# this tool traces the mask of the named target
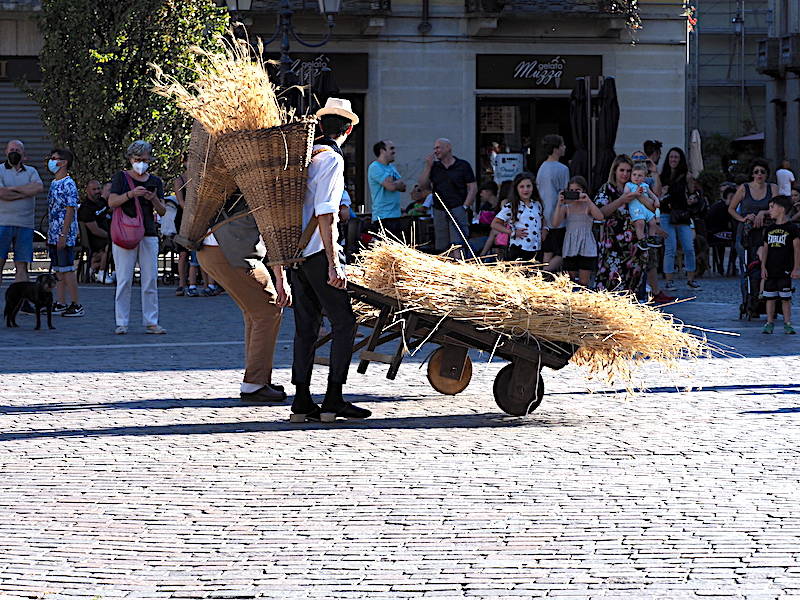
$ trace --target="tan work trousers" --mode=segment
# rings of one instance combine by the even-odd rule
[[[271,383],[271,377],[275,348],[282,317],[282,309],[276,305],[277,294],[267,268],[261,264],[249,272],[244,268],[231,266],[218,246],[203,246],[197,253],[200,266],[215,280],[221,284],[241,309],[244,321],[245,341],[245,368],[244,383],[263,385]]]

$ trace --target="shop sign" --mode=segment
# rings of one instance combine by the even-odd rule
[[[524,165],[524,155],[520,153],[505,153],[501,154],[497,154],[492,161],[494,174],[493,174],[495,182],[499,185],[506,180],[512,180],[519,173],[523,171]]]
[[[595,82],[602,73],[602,56],[598,55],[476,55],[477,89],[572,89],[576,78],[590,76]]]
[[[333,78],[340,90],[368,90],[368,53],[324,53],[322,54],[291,54],[292,64],[291,70],[298,76],[300,85],[308,85],[313,83],[323,69],[328,68],[333,72]],[[265,58],[277,62],[280,57],[274,54],[269,54]]]
[[[23,79],[30,81],[41,81],[41,73],[37,57],[8,57],[0,56],[0,81],[17,81]]]

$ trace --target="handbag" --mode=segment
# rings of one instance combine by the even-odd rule
[[[691,214],[689,210],[685,209],[672,209],[669,215],[669,219],[670,225],[689,225],[691,222]]]
[[[134,197],[134,202],[136,213],[135,217],[131,217],[124,213],[122,206],[116,207],[113,212],[110,233],[112,242],[117,245],[125,249],[135,249],[143,238],[145,232],[141,207],[138,197]],[[127,183],[132,191],[135,187],[133,181],[128,173],[124,173]]]
[[[495,246],[506,247],[509,245],[509,233],[496,233],[494,244]]]

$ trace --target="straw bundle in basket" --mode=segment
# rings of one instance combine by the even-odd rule
[[[244,195],[251,210],[257,209],[254,216],[267,250],[270,265],[285,264],[297,261],[298,244],[302,231],[302,210],[305,198],[308,166],[311,159],[315,121],[310,118],[276,127],[251,131],[237,131],[221,135],[217,140],[217,147],[237,185]]]
[[[313,139],[314,121],[309,119],[296,119],[293,113],[280,105],[263,59],[263,43],[254,48],[248,42],[233,35],[224,41],[224,51],[211,53],[196,48],[205,65],[198,73],[198,79],[187,87],[173,77],[156,68],[154,92],[174,100],[177,105],[200,122],[213,139],[227,169],[242,192],[254,216],[269,253],[270,264],[286,264],[294,261],[301,230],[307,172]]]
[[[184,190],[184,208],[180,231],[175,241],[189,249],[195,249],[199,247],[211,223],[223,206],[227,197],[236,189],[236,185],[221,161],[213,139],[198,121],[194,121],[187,153],[187,172]]]
[[[709,353],[710,349],[705,340],[684,331],[681,325],[671,317],[638,302],[631,296],[575,288],[566,275],[549,282],[538,274],[527,276],[525,270],[513,264],[488,265],[427,255],[398,242],[383,240],[361,253],[350,277],[362,285],[400,301],[405,308],[472,322],[479,326],[518,338],[530,336],[545,342],[565,342],[580,346],[572,360],[609,379],[631,380],[630,360],[652,360],[674,366],[679,359],[700,357]]]

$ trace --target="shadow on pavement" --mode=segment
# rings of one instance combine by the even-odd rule
[[[796,395],[800,389],[800,384],[765,384],[718,385],[704,386],[691,386],[690,391],[732,391],[736,390],[749,391],[751,395],[766,395],[756,390],[770,390],[769,395],[784,394]],[[627,389],[622,388],[613,390],[583,391],[548,392],[547,396],[568,395],[604,395],[627,394]],[[634,389],[634,393],[646,394],[679,393],[688,393],[686,388],[671,386],[667,387],[640,388]]]
[[[209,408],[214,409],[268,407],[278,407],[285,406],[288,410],[290,402],[273,404],[253,401],[244,401],[237,397],[232,398],[154,399],[110,402],[106,403],[81,403],[77,402],[65,403],[29,404],[16,406],[8,405],[0,405],[0,415],[11,414],[37,413],[90,410],[164,410],[190,408]],[[414,397],[364,396],[352,395],[353,400],[358,403],[367,402],[404,402],[418,400]]]
[[[273,421],[248,421],[229,423],[208,423],[118,427],[92,429],[30,430],[0,434],[0,442],[42,438],[154,436],[227,434],[236,433],[281,432],[296,430],[348,430],[357,429],[370,430],[413,429],[460,429],[502,427],[539,427],[546,428],[569,427],[581,424],[582,421],[559,418],[512,417],[495,413],[369,419],[362,421],[338,421],[333,425],[315,423],[293,424],[287,420]]]
[[[743,411],[738,414],[787,414],[800,413],[800,407],[788,407],[786,408],[781,408],[773,410],[765,410]]]

